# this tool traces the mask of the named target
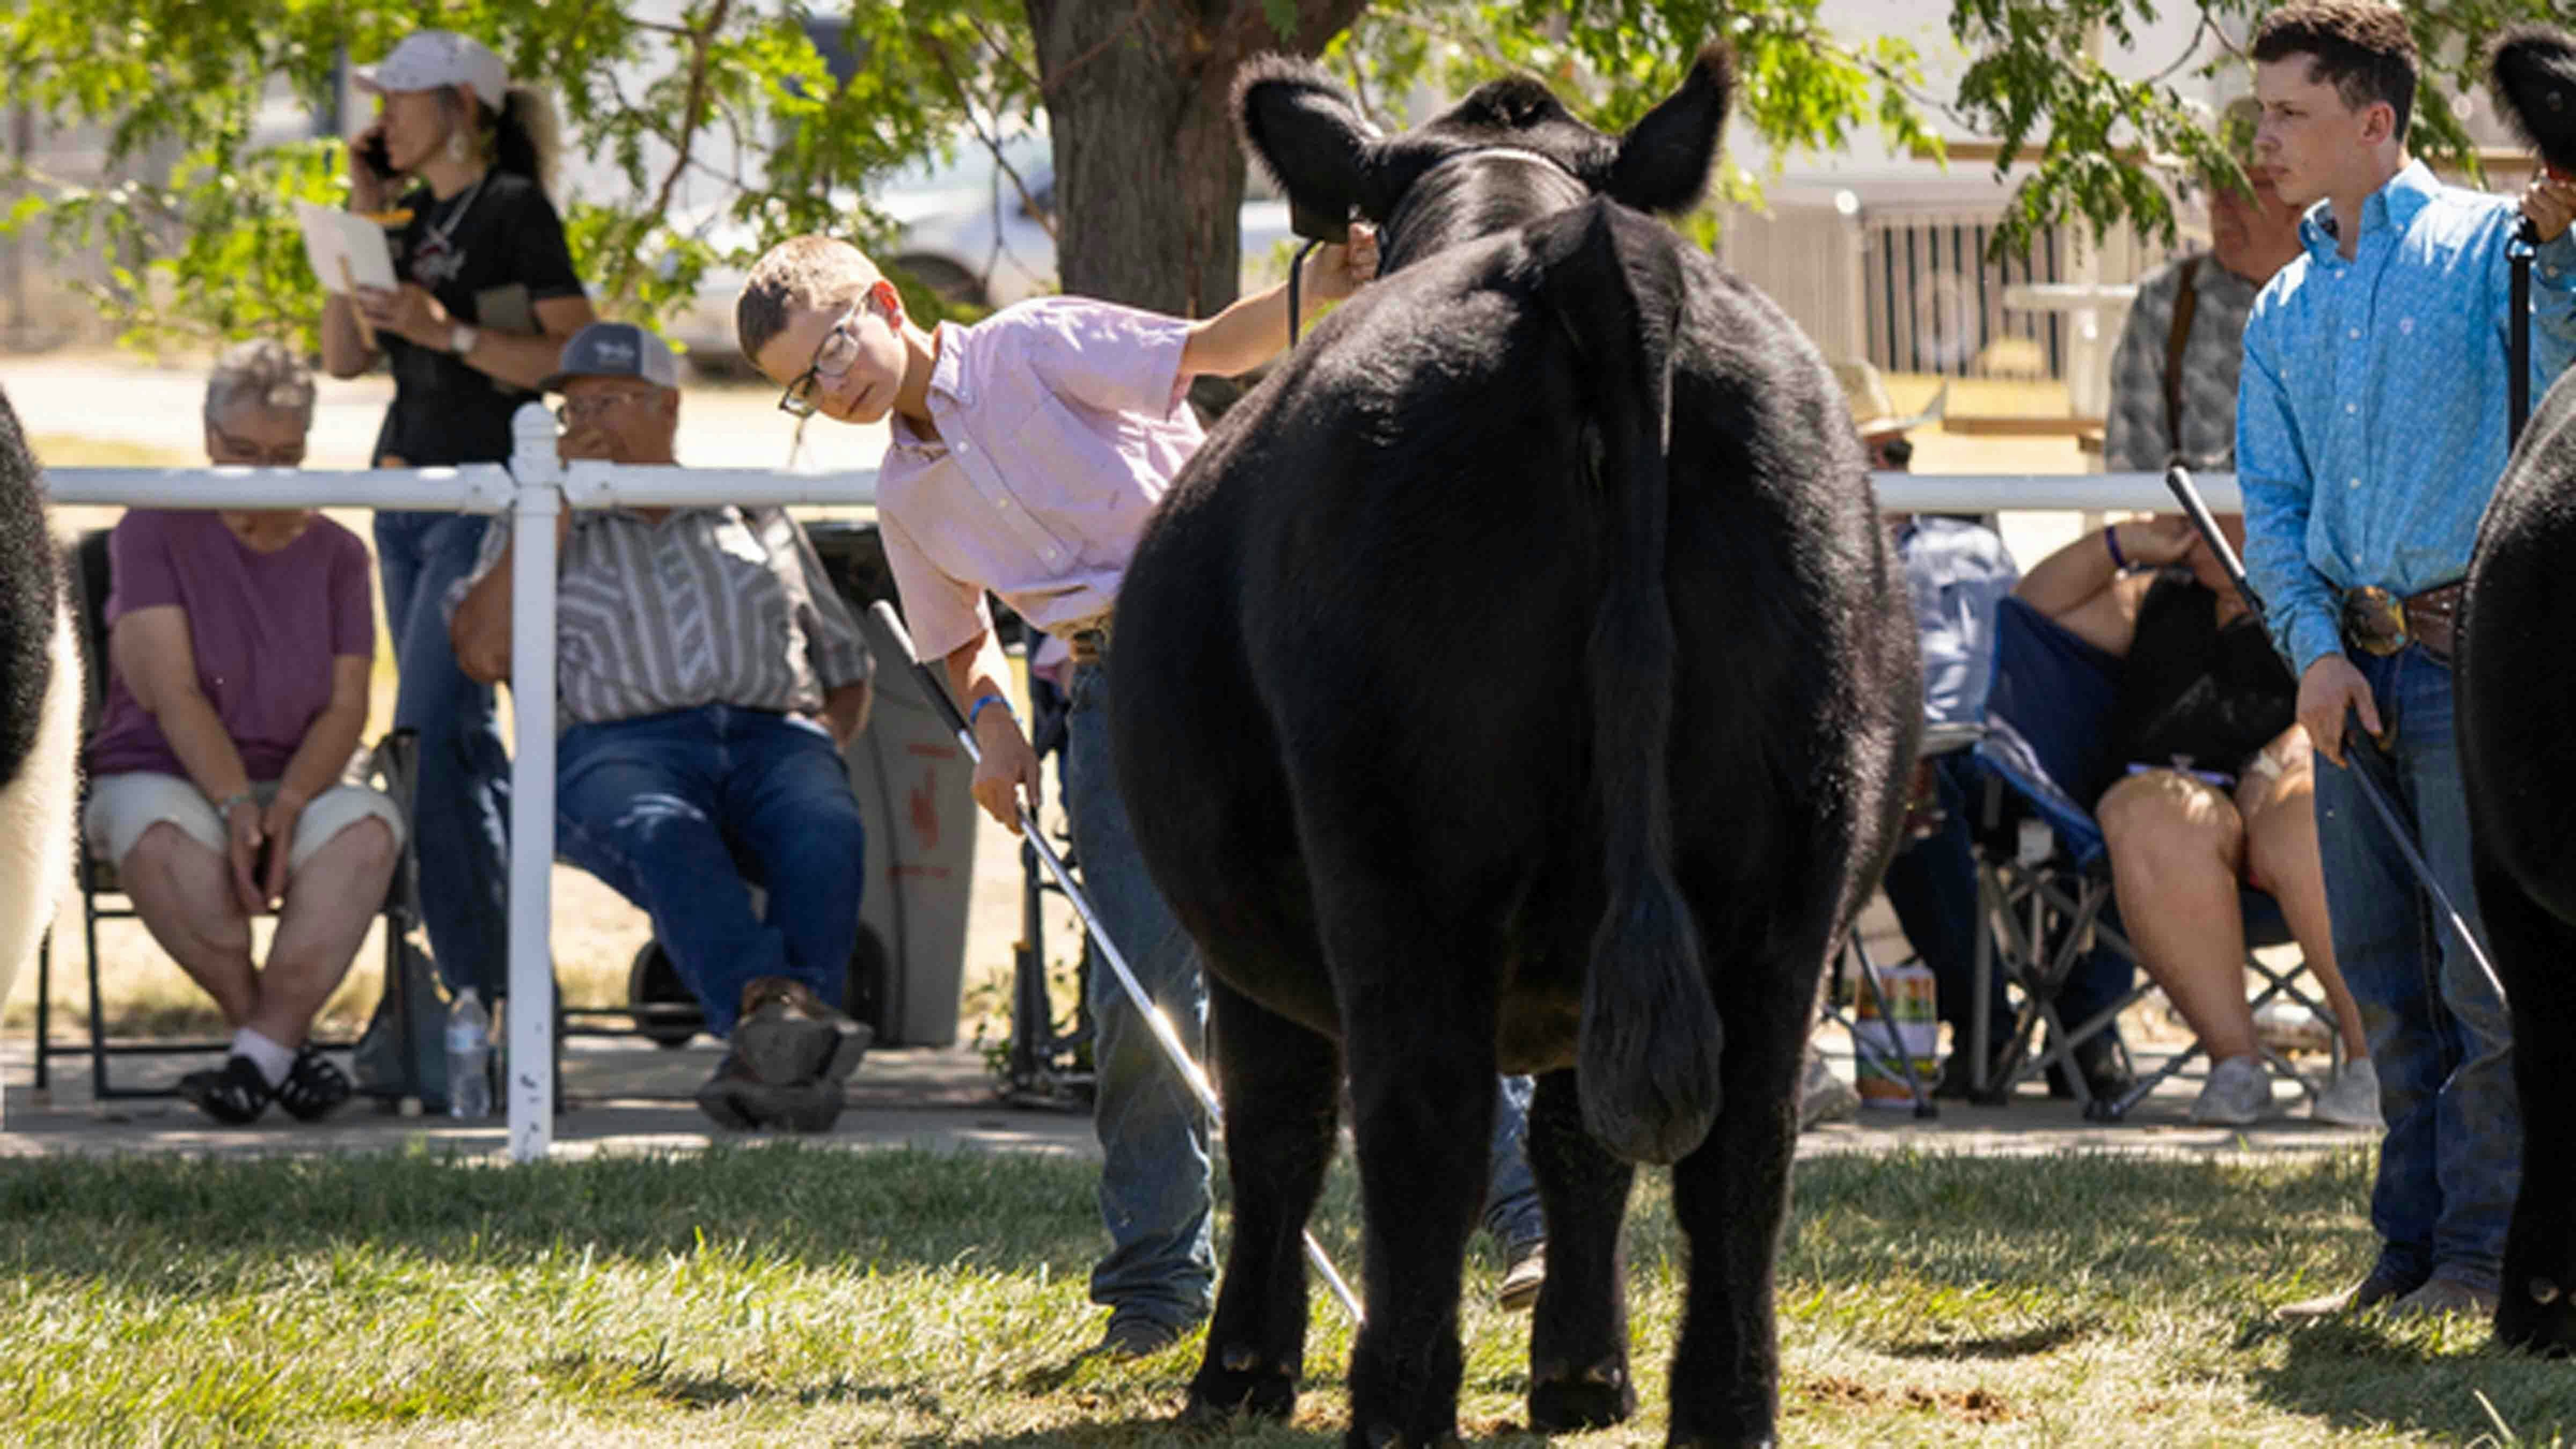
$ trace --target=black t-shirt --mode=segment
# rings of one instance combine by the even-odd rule
[[[412,219],[388,237],[398,278],[424,286],[458,320],[500,333],[540,332],[533,308],[538,301],[585,295],[568,253],[559,216],[541,188],[528,178],[494,170],[475,188],[440,203],[426,186],[416,187],[402,200]],[[375,445],[377,462],[390,455],[418,467],[507,460],[512,448],[511,419],[518,407],[537,397],[469,366],[442,347],[422,347],[390,334],[378,335],[398,388]]]
[[[2122,727],[2120,761],[2162,766],[2183,762],[2188,768],[2240,775],[2251,758],[2295,721],[2296,685],[2260,623],[2248,613],[2221,629],[2217,622],[2218,596],[2186,569],[2173,568],[2159,574],[2142,600],[2134,639],[2122,669],[2117,717]]]

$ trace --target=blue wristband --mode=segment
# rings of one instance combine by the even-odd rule
[[[2130,564],[2121,551],[2116,538],[2116,524],[2105,527],[2103,535],[2107,551],[2115,567],[2115,571],[2126,572]]]
[[[1016,712],[1005,697],[997,693],[988,693],[975,700],[970,707],[966,720],[971,731],[976,727],[982,711],[989,705],[1000,704],[1007,715],[1016,721]]]

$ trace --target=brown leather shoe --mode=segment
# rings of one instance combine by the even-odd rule
[[[2437,1275],[2415,1290],[2390,1304],[2389,1311],[2393,1316],[2418,1317],[2465,1314],[2483,1318],[2493,1315],[2497,1305],[2497,1292],[2493,1289],[2476,1285],[2454,1277]]]
[[[697,1104],[718,1126],[735,1131],[785,1130],[801,1132],[824,1132],[834,1126],[846,1102],[841,1081],[823,1076],[782,1086],[761,1081],[735,1052],[728,1051],[711,1077],[694,1093]]]
[[[2364,1310],[2404,1298],[2421,1286],[2374,1273],[2354,1286],[2332,1293],[2283,1305],[2275,1310],[2275,1318],[2293,1321],[2316,1320]]]
[[[739,1019],[731,1038],[732,1049],[755,1078],[774,1087],[792,1087],[818,1081],[829,1082],[836,1090],[853,1073],[872,1038],[872,1031],[823,1000],[806,984],[782,977],[758,977],[745,986]]]
[[[1496,1306],[1509,1313],[1532,1310],[1544,1284],[1546,1275],[1545,1241],[1541,1239],[1521,1247],[1512,1254],[1508,1269],[1499,1284],[1496,1293]]]

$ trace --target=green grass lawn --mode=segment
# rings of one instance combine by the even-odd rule
[[[236,1161],[42,1159],[1,1162],[0,1442],[1103,1445],[1194,1442],[1163,1426],[1197,1361],[1197,1341],[1135,1365],[1076,1360],[1101,1323],[1083,1288],[1097,1241],[1089,1165],[1029,1158],[755,1148],[506,1168],[421,1155]],[[1792,1444],[2195,1444],[2558,1443],[2576,1420],[2576,1368],[2496,1352],[2482,1323],[2404,1324],[2377,1317],[2290,1333],[2272,1325],[2273,1305],[2353,1276],[2366,1262],[2367,1157],[2348,1154],[2248,1160],[1842,1158],[1802,1167],[1795,1237],[1783,1263],[1784,1439]],[[1559,1442],[1608,1445],[1658,1440],[1681,1257],[1660,1176],[1642,1184],[1631,1222],[1636,1346],[1647,1408],[1626,1429]],[[1487,1306],[1500,1264],[1480,1238],[1470,1270],[1463,1428],[1472,1439],[1521,1441],[1527,1324]],[[1245,1428],[1230,1443],[1338,1443],[1350,1333],[1319,1294],[1303,1410],[1293,1426]],[[1357,1268],[1356,1218],[1347,1170],[1336,1174],[1317,1231],[1338,1262]]]

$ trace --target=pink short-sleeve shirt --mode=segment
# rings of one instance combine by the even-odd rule
[[[990,589],[1042,630],[1108,611],[1145,521],[1205,435],[1184,400],[1181,358],[1191,322],[1083,297],[1048,297],[1014,305],[971,327],[940,325],[927,401],[940,439],[926,440],[899,416],[878,478],[878,511],[889,558],[919,657],[934,660],[967,643],[990,625],[982,594]]]

